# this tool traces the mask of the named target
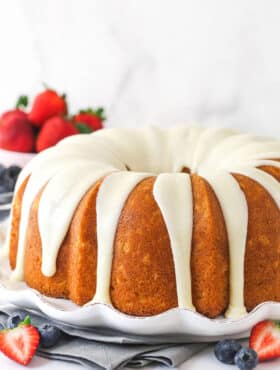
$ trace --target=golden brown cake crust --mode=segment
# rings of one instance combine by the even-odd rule
[[[142,181],[132,192],[128,198],[119,220],[118,228],[115,239],[111,286],[111,297],[113,305],[118,309],[123,312],[134,315],[151,315],[156,314],[177,306],[177,298],[174,265],[173,260],[168,233],[160,211],[154,199],[152,191],[155,177]]]
[[[26,246],[24,262],[24,279],[29,286],[47,295],[55,297],[68,297],[67,282],[68,249],[64,242],[60,249],[57,260],[57,269],[56,274],[52,277],[47,277],[43,275],[41,271],[42,257],[42,252],[41,241],[38,223],[38,209],[42,192],[42,190],[37,196],[34,201],[31,209],[27,234]]]
[[[224,221],[221,209],[217,199],[213,191],[208,183],[198,175],[191,175],[193,194],[194,211],[193,224],[193,233],[191,263],[192,287],[193,302],[198,312],[210,317],[215,317],[224,312],[228,305],[229,297],[229,261],[227,235]]]
[[[280,301],[280,213],[278,207],[267,191],[260,185],[253,180],[241,175],[233,175],[237,180],[246,197],[248,208],[248,228],[245,259],[245,278],[244,293],[245,305],[248,311],[251,310],[259,304],[266,301]],[[276,168],[268,167],[261,168],[274,176],[280,180],[280,170]]]
[[[42,257],[42,250],[41,241],[38,224],[38,208],[42,191],[36,198],[33,203],[30,215],[27,239],[24,270],[26,283],[31,287],[49,296],[68,298],[81,305],[89,301],[95,293],[96,283],[97,249],[96,232],[96,219],[95,206],[97,193],[101,180],[89,190],[80,203],[73,217],[70,228],[60,249],[57,260],[57,269],[55,275],[51,277],[44,276],[41,271]]]
[[[89,190],[80,203],[76,211],[69,231],[65,240],[71,245],[71,239],[75,237],[75,243],[71,249],[69,255],[68,280],[69,298],[79,305],[83,305],[92,299],[95,293],[96,287],[97,253],[96,217],[96,201],[98,190],[102,182],[102,178]]]

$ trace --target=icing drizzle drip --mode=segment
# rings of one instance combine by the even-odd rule
[[[127,172],[118,172],[105,178],[101,185],[98,193],[96,206],[97,218],[97,233],[98,251],[97,274],[96,293],[93,301],[100,303],[111,303],[110,294],[111,269],[112,263],[114,240],[119,218],[124,204],[130,193],[138,183],[146,178],[151,176],[151,174]]]
[[[79,171],[79,177],[78,182],[74,167],[78,167],[72,163],[61,172],[57,174],[48,182],[40,200],[38,215],[38,221],[40,233],[42,241],[42,273],[46,276],[53,276],[56,271],[56,261],[60,246],[64,240],[74,213],[80,201],[89,188],[109,172],[109,169],[101,169],[97,166],[82,164],[78,165]],[[66,177],[68,180],[61,189],[61,185]]]
[[[191,127],[182,126],[169,129],[162,129],[153,127],[142,129],[110,129],[102,130],[90,135],[77,135],[64,140],[56,146],[40,154],[22,171],[17,184],[16,192],[25,179],[30,176],[23,197],[16,268],[13,273],[14,279],[23,279],[26,237],[30,211],[34,200],[38,193],[42,191],[38,213],[38,221],[42,244],[42,273],[47,276],[53,276],[56,271],[56,260],[60,246],[67,232],[75,210],[88,189],[101,178],[105,177],[100,186],[97,197],[97,230],[98,252],[96,293],[91,302],[111,303],[110,294],[111,269],[115,234],[120,214],[129,195],[138,183],[150,176],[157,176],[153,191],[154,197],[161,211],[169,236],[175,271],[178,306],[194,310],[192,302],[190,262],[193,220],[192,188],[189,174],[180,173],[184,167],[202,176],[212,187],[219,201],[224,217],[228,236],[230,260],[230,303],[225,316],[237,318],[246,314],[243,295],[244,287],[244,259],[246,246],[248,215],[246,199],[238,183],[231,174],[238,173],[253,179],[266,189],[279,207],[280,203],[280,184],[275,178],[257,167],[266,165],[280,167],[280,141],[238,133],[228,129]]]
[[[192,237],[193,219],[193,210],[191,186],[190,176],[187,174],[160,174],[157,178],[154,187],[154,197],[162,213],[169,235],[174,262],[178,302],[179,307],[195,310],[192,302],[191,281],[190,264]],[[172,198],[169,194],[173,194]]]
[[[226,317],[235,318],[242,317],[246,312],[244,304],[243,290],[244,282],[244,264],[248,219],[248,211],[245,197],[238,184],[231,174],[224,171],[219,171],[218,173],[210,174],[205,173],[204,177],[212,187],[218,198],[224,217],[228,236],[230,264],[230,303],[226,313]]]

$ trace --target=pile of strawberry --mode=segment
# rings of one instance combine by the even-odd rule
[[[21,96],[16,104],[16,108],[2,114],[0,118],[0,148],[13,151],[29,153],[36,152],[40,152],[56,144],[65,137],[81,133],[90,133],[103,128],[103,123],[105,119],[103,108],[82,110],[73,116],[68,116],[68,108],[65,95],[60,95],[54,90],[47,88],[35,97],[30,111],[27,110],[28,100],[28,96]]]

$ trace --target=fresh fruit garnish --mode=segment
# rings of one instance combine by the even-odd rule
[[[19,324],[20,325],[13,329],[5,329],[0,332],[0,349],[6,356],[15,361],[23,365],[27,365],[31,360],[34,355],[39,344],[40,335],[37,329],[30,324],[30,318],[27,316],[24,321]]]
[[[61,337],[62,333],[58,328],[54,326],[47,323],[38,327],[38,330],[40,334],[40,345],[44,348],[48,348],[52,347],[57,344]]]
[[[0,164],[0,194],[3,193],[8,193],[13,192],[18,177],[21,170],[21,168],[17,166],[11,166],[7,168]],[[3,200],[0,204],[5,204],[6,202],[3,203]]]
[[[39,152],[54,145],[64,138],[68,136],[81,133],[87,134],[103,128],[103,121],[106,119],[103,108],[80,110],[78,114],[70,118],[67,115],[68,108],[65,95],[59,95],[55,90],[50,88],[45,85],[45,90],[36,96],[30,111],[26,113],[29,100],[26,95],[21,95],[17,101],[15,109],[4,113],[0,118],[0,148],[13,151],[24,152],[31,152],[35,151]],[[56,124],[48,122],[53,118],[56,120]],[[51,133],[51,125],[56,126],[54,131]]]
[[[240,370],[251,370],[255,368],[257,366],[258,362],[258,356],[256,352],[253,349],[249,348],[241,348],[237,353],[235,356],[234,361]]]
[[[34,135],[31,123],[28,119],[26,113],[16,108],[15,110],[7,112],[2,115],[0,119],[0,148],[13,151],[24,152],[32,152],[34,147]]]
[[[14,311],[8,318],[6,324],[7,328],[12,329],[16,327],[22,322],[23,322],[27,315],[25,311]]]
[[[46,121],[43,126],[37,138],[36,147],[38,153],[56,144],[61,140],[67,137],[78,133],[77,128],[69,121],[59,116],[55,116]]]
[[[75,125],[80,134],[88,134],[93,132],[93,129],[86,124],[84,123],[77,122],[76,125]]]
[[[254,349],[258,353],[259,361],[263,361],[275,358],[280,357],[280,322],[267,320],[261,322],[254,326],[251,332],[249,343],[250,348]]]
[[[21,172],[21,168],[18,166],[14,166],[11,166],[5,169],[4,170],[0,176],[0,179],[1,183],[7,192],[11,192],[14,190],[16,182],[20,172]]]
[[[5,166],[1,164],[0,165],[0,180],[1,178],[1,177],[5,170]]]
[[[226,340],[228,339],[220,341],[215,345],[214,351],[216,358],[220,361],[226,364],[234,364],[234,360],[235,356],[240,349],[242,348],[241,344],[234,340]]]
[[[29,100],[28,97],[29,96],[23,95],[19,97],[16,104],[16,108],[18,109],[22,108],[26,108],[28,104]]]
[[[65,95],[60,96],[55,90],[48,89],[37,95],[35,99],[31,110],[28,116],[30,121],[36,126],[42,126],[45,121],[54,116],[58,116],[59,115],[64,116],[67,112],[67,106],[65,98]]]
[[[95,110],[94,110],[90,108],[86,110],[81,110],[78,114],[73,117],[73,119],[76,124],[76,125],[81,133],[87,133],[82,131],[83,129],[84,131],[84,125],[86,125],[91,131],[95,131],[103,128],[103,121],[106,119],[104,113],[104,109],[100,107]]]
[[[15,109],[13,110],[7,111],[3,113],[0,119],[0,120],[4,120],[13,118],[17,118],[21,119],[28,120],[28,118],[27,114],[23,111],[19,109]]]

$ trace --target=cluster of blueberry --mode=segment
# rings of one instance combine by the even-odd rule
[[[257,366],[258,362],[258,356],[256,352],[252,349],[243,347],[238,341],[234,340],[222,340],[216,344],[214,351],[216,358],[220,361],[226,364],[235,364],[241,370],[252,370]]]
[[[15,166],[15,165],[8,167],[4,167],[4,166],[0,164],[0,221],[1,221],[7,218],[9,214],[10,204],[12,200],[13,193],[18,176],[21,170],[20,166]]]
[[[0,164],[0,194],[6,193],[13,192],[19,174],[21,170],[20,166],[15,166],[15,165],[8,167],[7,168]]]

